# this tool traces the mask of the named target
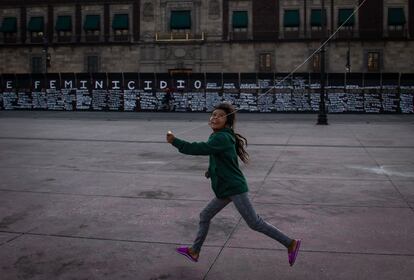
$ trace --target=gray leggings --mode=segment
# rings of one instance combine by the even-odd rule
[[[208,232],[211,219],[226,206],[232,201],[238,211],[251,229],[262,233],[276,240],[282,244],[287,248],[291,244],[292,240],[272,225],[263,220],[259,215],[258,216],[250,202],[247,193],[238,194],[225,199],[221,199],[215,198],[204,208],[200,214],[200,221],[197,236],[192,247],[193,251],[199,252],[204,242]]]

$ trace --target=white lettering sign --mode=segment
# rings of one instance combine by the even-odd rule
[[[194,83],[194,88],[199,89],[201,88],[202,84],[200,80],[196,80]]]
[[[128,89],[133,90],[131,89],[135,89],[135,81],[129,81],[128,84]]]
[[[121,82],[119,81],[112,81],[113,84],[112,89],[119,89],[121,88],[117,85]]]
[[[180,88],[178,89],[182,88],[181,89],[184,88],[186,87],[184,85],[185,81],[183,80],[177,80],[178,86],[177,84],[177,88]]]
[[[144,81],[145,85],[146,85],[144,89],[145,90],[151,90],[152,88],[151,86],[150,88],[150,83],[151,85],[152,81]]]
[[[165,81],[160,81],[160,89],[165,89],[167,86],[167,82]]]
[[[95,89],[98,89],[98,85],[100,89],[103,89],[103,81],[102,80],[100,81],[95,81]]]
[[[84,85],[88,82],[84,80],[82,80],[79,82],[83,85],[79,88],[82,89],[86,89],[88,88]]]
[[[71,81],[66,81],[65,79],[64,84],[64,88],[73,88],[73,81],[69,80]]]

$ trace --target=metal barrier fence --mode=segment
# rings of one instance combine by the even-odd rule
[[[224,101],[232,103],[242,112],[315,112],[319,111],[320,93],[320,73],[297,73],[285,80],[287,73],[114,73],[50,73],[48,74],[1,74],[0,109],[5,110],[85,110],[108,111],[162,111],[197,112],[211,111],[216,104]],[[326,92],[325,99],[328,112],[333,113],[414,113],[414,73],[327,73],[326,78]]]

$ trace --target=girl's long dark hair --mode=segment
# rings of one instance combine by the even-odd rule
[[[220,103],[219,105],[215,106],[215,109],[219,109],[223,110],[226,114],[226,126],[231,129],[235,136],[236,144],[236,150],[237,154],[242,161],[247,164],[249,160],[249,155],[246,150],[245,147],[247,147],[247,139],[238,133],[235,132],[234,129],[236,118],[235,113],[236,111],[234,107],[229,103]]]

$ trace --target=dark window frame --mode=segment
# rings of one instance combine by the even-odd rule
[[[83,23],[83,30],[85,33],[85,37],[86,41],[95,42],[99,41],[101,40],[102,30],[102,20],[103,16],[99,13],[89,13],[85,15]],[[88,16],[91,17],[89,16],[99,17],[99,20],[98,29],[92,29],[86,28],[86,24]]]
[[[388,13],[387,24],[388,37],[393,38],[402,38],[406,36],[406,32],[407,20],[405,15],[405,11],[404,7],[388,7],[387,12]],[[402,17],[402,22],[399,24],[390,23],[390,11],[393,10],[401,10],[399,11],[402,12],[403,19]]]
[[[301,21],[301,16],[300,9],[285,9],[283,12],[283,30],[284,38],[287,39],[295,39],[299,38],[299,36],[301,28],[300,29]],[[298,11],[299,15],[299,21],[298,26],[285,26],[285,22],[286,12],[288,11]]]
[[[85,58],[85,71],[88,73],[95,73],[100,72],[100,59],[99,55],[95,54],[87,54]]]
[[[193,20],[192,15],[193,17],[193,11],[190,9],[181,10],[179,9],[174,9],[170,11],[170,15],[168,29],[169,27],[170,32],[177,33],[191,33],[193,26]],[[173,28],[172,23],[172,18],[174,13],[181,13],[188,12],[189,14],[190,20],[189,27],[187,28]]]
[[[322,10],[321,8],[312,8],[310,14],[310,26],[312,31],[321,31],[323,23],[325,24],[326,28],[328,28],[328,17],[329,17],[328,13],[328,9],[325,7],[323,11]],[[320,22],[313,22],[314,18],[315,16],[316,18],[315,20],[319,18],[319,21]],[[324,19],[323,20],[322,15],[324,15]]]
[[[273,69],[273,65],[272,61],[273,57],[272,53],[268,52],[264,52],[266,53],[259,53],[259,72],[271,72]]]
[[[74,28],[73,21],[73,16],[69,14],[60,14],[56,16],[55,28],[57,36],[58,42],[69,42],[71,41],[74,34],[73,29]],[[70,17],[71,25],[71,30],[59,30],[57,29],[57,25],[59,17]]]
[[[404,7],[388,7],[388,12],[387,10],[388,15],[387,22],[388,27],[392,26],[397,27],[397,26],[404,27],[407,23],[407,19],[406,21]],[[390,24],[389,19],[390,21],[390,10],[393,10],[391,9],[398,10],[402,10],[402,13],[404,17],[404,23],[400,24]]]
[[[31,73],[43,73],[44,71],[44,66],[45,68],[44,61],[44,57],[41,55],[34,55],[30,57],[30,63]]]
[[[232,13],[232,18],[231,25],[233,32],[247,32],[249,28],[249,12],[246,10],[233,10]],[[247,14],[247,25],[244,27],[240,27],[234,26],[234,15],[238,13],[243,13]]]
[[[2,19],[1,28],[2,29],[0,32],[4,33],[3,34],[3,37],[5,42],[16,42],[18,31],[18,17],[16,16],[7,16]],[[4,31],[3,30],[4,26],[3,25],[5,24],[6,20],[11,20],[9,19],[14,19],[14,22],[13,22],[15,26],[14,31],[8,31],[10,30]]]
[[[46,17],[42,15],[34,15],[32,16],[31,16],[27,24],[30,25],[31,20],[35,18],[42,18],[42,20],[43,30],[39,31],[35,31],[29,30],[29,28],[26,29],[28,30],[30,37],[30,42],[33,43],[42,43],[44,42],[45,34],[45,27],[47,24],[47,22],[45,20]]]
[[[319,73],[321,70],[321,54],[320,52],[316,52],[312,57],[311,62],[311,71],[314,73]]]
[[[379,51],[370,50],[366,52],[366,59],[365,63],[367,71],[368,72],[380,72],[381,70],[381,58],[382,60],[381,52]]]
[[[128,41],[131,34],[130,31],[130,14],[125,12],[114,12],[112,16],[112,27],[113,37],[114,41]],[[124,28],[115,28],[114,26],[114,22],[117,15],[126,15],[127,17],[127,21],[128,25],[126,29]]]

